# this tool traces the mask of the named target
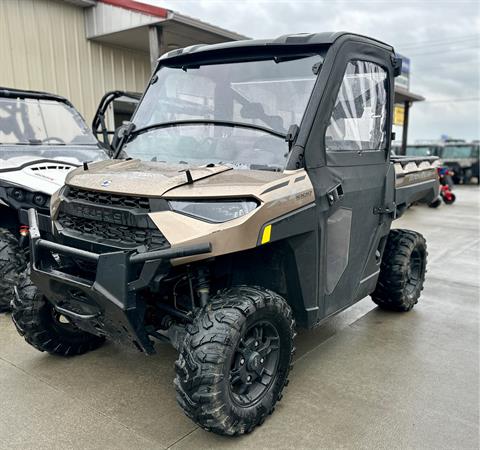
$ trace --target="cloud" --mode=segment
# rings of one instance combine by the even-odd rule
[[[480,102],[467,100],[480,97],[480,2],[460,0],[451,1],[441,0],[391,0],[387,1],[367,0],[323,0],[313,1],[303,0],[277,1],[181,0],[143,0],[150,3],[165,7],[253,38],[268,38],[290,33],[346,30],[371,36],[392,44],[397,51],[411,59],[411,90],[426,97],[427,101],[415,104],[411,110],[409,140],[438,138],[443,133],[458,138],[480,139]]]

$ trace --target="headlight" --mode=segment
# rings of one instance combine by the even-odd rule
[[[33,202],[36,206],[43,207],[47,202],[47,197],[44,195],[40,193],[35,193],[33,196]]]
[[[13,197],[16,201],[21,203],[21,202],[25,201],[26,196],[24,191],[21,189],[16,188],[11,191],[11,197]]]
[[[221,223],[241,217],[253,211],[258,205],[257,201],[253,199],[237,199],[223,200],[200,200],[196,201],[182,200],[173,200],[168,202],[174,211],[203,220],[216,223]]]

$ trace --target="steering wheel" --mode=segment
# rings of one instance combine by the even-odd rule
[[[58,137],[50,136],[43,140],[42,139],[42,144],[47,143],[49,143],[51,141],[56,141],[61,144],[65,144],[66,143],[63,139]]]

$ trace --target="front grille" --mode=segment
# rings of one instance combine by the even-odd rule
[[[118,207],[122,207],[132,209],[142,210],[146,212],[150,212],[150,206],[149,199],[145,197],[132,197],[104,192],[91,191],[77,188],[69,187],[66,196],[68,199],[84,201],[100,205]]]
[[[136,247],[144,244],[148,249],[156,249],[170,246],[168,242],[161,232],[152,224],[152,228],[144,228],[120,225],[107,222],[94,220],[82,217],[60,213],[58,220],[59,224],[66,230],[81,234],[81,238],[93,237],[95,240],[108,245],[117,244],[122,247]]]

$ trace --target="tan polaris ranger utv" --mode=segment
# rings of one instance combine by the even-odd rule
[[[416,304],[425,281],[426,241],[416,231],[390,230],[391,223],[409,204],[420,199],[430,202],[437,196],[437,177],[429,159],[392,159],[390,155],[394,78],[400,71],[400,62],[391,46],[369,38],[342,32],[283,36],[274,40],[256,40],[197,46],[172,51],[162,57],[130,123],[122,127],[116,160],[87,164],[70,173],[63,188],[51,199],[52,240],[39,235],[35,210],[30,211],[31,249],[31,281],[25,276],[13,302],[13,318],[20,334],[38,350],[65,355],[80,354],[98,347],[105,338],[124,343],[151,355],[155,341],[170,341],[178,350],[175,384],[179,404],[190,418],[207,430],[230,435],[248,433],[264,421],[282,395],[292,362],[296,326],[310,328],[368,295],[381,307],[406,312]]]

